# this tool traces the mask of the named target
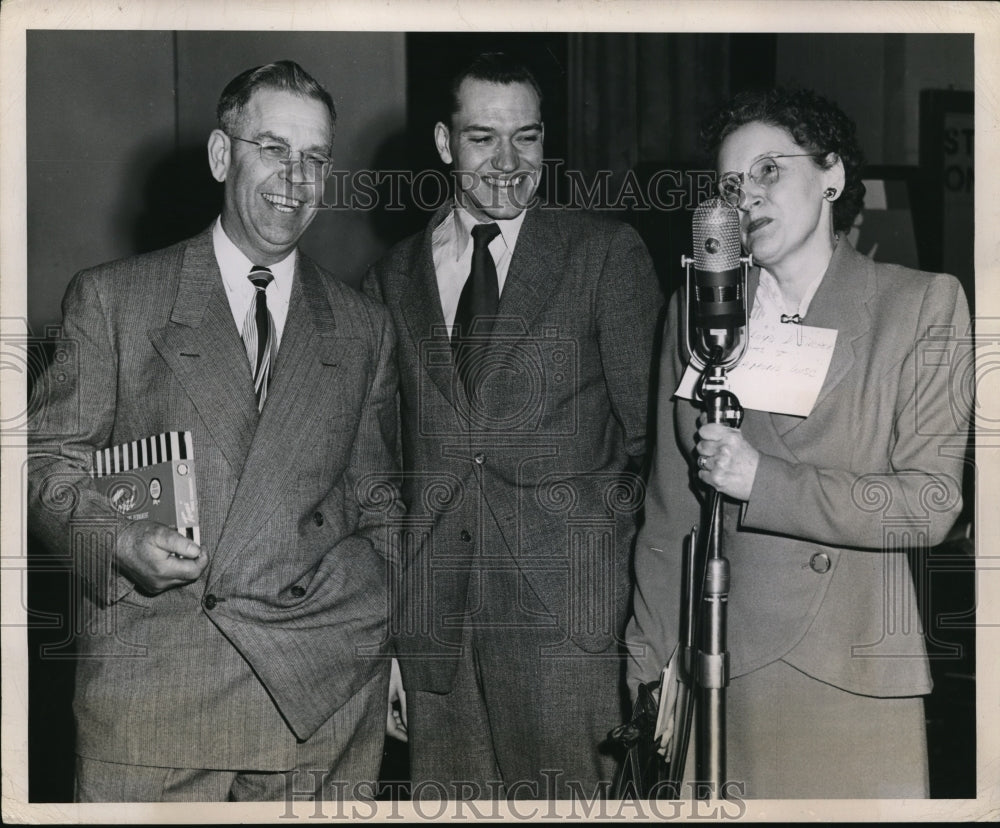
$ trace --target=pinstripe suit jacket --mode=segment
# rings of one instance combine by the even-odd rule
[[[79,370],[46,382],[44,432],[61,438],[31,446],[29,503],[33,531],[52,549],[72,560],[81,577],[76,700],[79,754],[103,760],[147,765],[278,770],[293,764],[296,740],[308,737],[386,663],[377,658],[386,636],[385,508],[367,500],[364,488],[391,471],[395,457],[395,337],[385,309],[335,279],[300,253],[283,337],[264,410],[258,417],[248,362],[226,298],[209,231],[173,247],[80,272],[71,283],[64,301],[64,335],[78,350]],[[211,560],[199,581],[152,596],[143,594],[110,565],[116,519],[85,478],[90,451],[169,430],[192,431],[202,544]]]
[[[963,384],[971,378],[969,311],[957,279],[874,262],[841,240],[809,309],[808,324],[839,331],[831,363],[815,406],[807,418],[747,411],[741,431],[761,455],[750,498],[742,507],[729,504],[723,550],[731,565],[728,628],[731,676],[739,676],[780,659],[825,682],[856,693],[875,696],[908,696],[930,692],[930,677],[907,549],[926,549],[941,542],[959,514],[971,391]],[[679,636],[682,542],[701,517],[698,481],[690,473],[699,406],[672,397],[684,367],[676,331],[680,304],[675,296],[668,317],[661,368],[656,452],[646,504],[645,523],[637,538],[634,614],[629,626],[630,685],[656,680]],[[755,295],[757,270],[750,273],[748,295]]]
[[[438,291],[431,247],[432,231],[448,210],[439,211],[425,231],[400,243],[369,271],[364,288],[389,306],[399,335],[400,394],[404,497],[416,537],[405,550],[395,637],[406,688],[444,692],[452,687],[468,604],[480,605],[473,623],[535,628],[567,653],[602,652],[620,640],[630,588],[630,554],[643,485],[635,474],[644,458],[649,375],[657,317],[662,304],[651,261],[640,239],[629,226],[581,212],[534,208],[525,217],[504,286],[487,361],[480,365],[480,398],[471,403],[457,377]],[[593,690],[614,699],[614,687]],[[529,699],[531,670],[523,670]]]

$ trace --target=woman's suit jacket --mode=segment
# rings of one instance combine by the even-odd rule
[[[737,677],[781,658],[815,678],[856,693],[883,697],[929,693],[931,684],[907,550],[940,544],[959,513],[970,401],[971,353],[968,305],[957,279],[870,261],[841,240],[810,307],[806,323],[839,331],[831,363],[815,406],[807,418],[747,410],[741,432],[761,455],[748,502],[728,505],[722,552],[732,564],[727,618],[731,677]],[[699,405],[672,397],[684,367],[677,335],[680,297],[673,297],[661,365],[657,443],[643,526],[637,539],[634,608],[628,631],[630,685],[656,680],[679,636],[682,546],[685,535],[700,521],[699,482],[691,471]],[[756,292],[758,271],[751,271],[747,295]]]
[[[307,738],[387,664],[373,657],[386,637],[387,577],[383,532],[387,511],[365,506],[362,488],[392,470],[395,453],[395,336],[385,311],[299,254],[288,312],[265,408],[258,417],[248,360],[228,302],[208,231],[167,249],[87,270],[74,277],[64,301],[64,333],[79,361],[56,367],[45,377],[44,429],[53,439],[31,445],[29,507],[34,533],[75,568],[86,591],[78,597],[77,753],[104,761],[157,766],[278,770],[294,766],[297,741]],[[112,567],[116,516],[87,481],[90,452],[170,430],[192,431],[202,546],[211,560],[199,580],[152,596],[142,593]]]

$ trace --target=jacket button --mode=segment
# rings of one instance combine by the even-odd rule
[[[204,598],[203,603],[204,607],[208,610],[212,610],[217,606],[218,600],[214,594],[209,594]]]
[[[322,526],[324,522],[324,518],[321,512],[318,511],[314,513],[313,520],[316,526]]]
[[[476,453],[474,456],[474,462],[479,465],[483,465],[486,459],[485,454],[481,453]]]
[[[300,585],[294,585],[290,591],[292,596],[296,598],[302,598],[306,593],[306,589]]]
[[[463,529],[460,534],[460,537],[463,542],[470,542],[472,538],[471,533],[467,530]]]
[[[809,564],[812,570],[820,574],[825,573],[831,568],[831,562],[829,556],[825,553],[816,553],[812,555]]]

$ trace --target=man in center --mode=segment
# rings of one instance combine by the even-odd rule
[[[434,129],[435,148],[452,170],[455,199],[435,213],[426,231],[398,244],[368,272],[365,290],[388,305],[398,331],[404,496],[410,508],[408,540],[403,543],[394,638],[405,686],[413,798],[567,798],[576,790],[590,796],[613,776],[615,758],[603,741],[624,715],[620,655],[635,519],[641,500],[652,345],[661,299],[650,258],[638,235],[626,225],[587,213],[532,203],[543,172],[543,130],[540,87],[527,69],[499,52],[476,57],[452,82],[450,112]]]

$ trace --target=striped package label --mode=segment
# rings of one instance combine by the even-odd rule
[[[113,507],[131,520],[153,520],[175,528],[197,544],[200,540],[192,438],[188,431],[172,431],[96,451],[93,456],[92,476],[98,489],[105,493]]]

